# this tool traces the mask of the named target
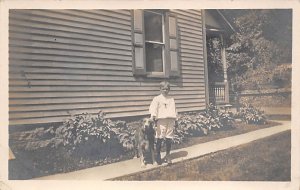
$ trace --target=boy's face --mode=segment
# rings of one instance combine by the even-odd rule
[[[167,86],[163,86],[162,88],[161,86],[160,92],[161,90],[161,94],[165,95],[164,96],[168,95],[168,94],[170,90],[171,89]]]

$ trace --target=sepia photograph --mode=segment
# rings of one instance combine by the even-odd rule
[[[8,118],[7,139],[8,145],[7,180],[16,182],[37,180],[41,183],[53,180],[89,180],[117,182],[125,181],[206,182],[289,182],[300,179],[293,177],[293,160],[292,145],[292,96],[293,30],[294,8],[226,8],[214,9],[197,7],[193,8],[167,8],[163,5],[162,8],[134,8],[130,9],[98,8],[24,8],[8,9],[7,47],[8,59]]]

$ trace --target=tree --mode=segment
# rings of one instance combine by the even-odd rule
[[[292,14],[291,10],[270,10],[223,10],[224,15],[232,21],[237,32],[230,37],[228,49],[227,50],[228,75],[231,83],[239,90],[246,89],[253,89],[262,88],[262,84],[272,83],[274,76],[273,72],[278,65],[285,63],[291,63],[292,41]]]

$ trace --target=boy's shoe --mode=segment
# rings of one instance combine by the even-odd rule
[[[167,165],[171,165],[172,163],[172,161],[169,155],[166,155],[163,160],[164,160],[165,163],[167,163]]]
[[[154,163],[155,166],[155,164],[158,165],[162,165],[162,163],[163,163],[161,159],[157,159]]]

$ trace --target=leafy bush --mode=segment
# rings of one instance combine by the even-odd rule
[[[15,142],[17,142],[16,147],[21,150],[33,151],[37,150],[42,152],[46,148],[51,148],[48,150],[55,148],[63,148],[68,155],[73,155],[81,157],[85,155],[88,156],[99,154],[109,156],[119,154],[125,151],[131,151],[134,147],[134,135],[136,126],[130,126],[124,121],[119,120],[115,121],[105,118],[105,114],[101,111],[96,116],[86,113],[84,113],[70,117],[58,127],[41,128],[37,128],[33,130],[20,133],[14,135]],[[141,123],[137,123],[137,125],[141,125]]]
[[[81,157],[83,155],[89,156],[94,155],[99,157],[108,156],[108,157],[120,155],[126,152],[131,152],[134,148],[135,140],[134,136],[136,128],[142,126],[142,120],[134,122],[129,124],[124,121],[119,120],[115,121],[105,118],[105,114],[101,111],[96,116],[86,113],[73,116],[66,120],[62,125],[57,128],[51,127],[47,129],[42,128],[38,128],[23,136],[23,139],[35,139],[26,142],[25,144],[26,150],[36,150],[40,148],[50,147],[51,148],[63,148],[69,155],[76,154]],[[232,113],[231,113],[224,109],[220,109],[211,104],[205,112],[194,112],[179,114],[174,133],[173,143],[179,144],[185,141],[188,137],[192,137],[204,135],[208,135],[210,131],[223,129],[222,128],[231,126],[233,120]],[[265,117],[258,111],[251,107],[244,107],[236,116],[242,118],[248,123],[255,123],[260,124],[265,123]]]
[[[202,115],[198,113],[192,112],[190,113],[186,113],[178,116],[178,126],[176,129],[177,134],[179,137],[182,136],[187,136],[185,137],[194,136],[198,136],[204,134],[206,135],[210,129],[211,125],[209,125],[209,119],[203,115]]]
[[[230,127],[233,122],[233,114],[225,110],[221,110],[211,104],[205,112],[199,112],[201,113],[193,112],[182,114],[181,113],[178,117],[178,125],[175,130],[175,137],[173,141],[176,143],[181,143],[186,137],[193,136],[208,135],[209,131],[222,129],[224,127]]]
[[[119,142],[126,151],[129,151],[134,149],[134,141],[135,141],[134,137],[135,131],[135,127],[131,126],[132,125],[127,125],[126,122],[122,121],[117,121],[115,124],[115,126],[114,131],[118,138]]]
[[[208,115],[208,117],[212,117],[218,126],[215,125],[215,127],[213,125],[213,128],[218,128],[218,129],[224,127],[230,127],[232,124],[234,120],[233,115],[233,113],[229,111],[224,108],[216,108],[218,107],[212,104],[209,104],[208,109],[207,108],[206,112]]]
[[[185,131],[178,128],[178,126],[176,126],[174,132],[173,143],[175,144],[179,144],[184,143],[182,142],[186,139],[187,135]]]
[[[119,120],[115,121],[105,118],[105,115],[101,110],[96,117],[86,113],[80,115],[74,116],[65,121],[62,126],[57,129],[56,132],[57,136],[63,139],[62,144],[64,146],[69,150],[73,151],[78,148],[85,149],[90,149],[91,153],[107,154],[107,156],[111,156],[112,154],[116,154],[116,152],[130,151],[134,149],[134,139],[135,127],[129,125],[124,121]],[[140,125],[140,123],[137,124]]]
[[[263,111],[260,111],[259,109],[252,107],[254,106],[248,105],[243,105],[240,109],[240,110],[236,115],[237,118],[241,118],[242,120],[248,124],[266,124],[267,122],[266,116],[265,116]]]
[[[56,138],[55,135],[55,129],[54,125],[49,127],[39,127],[32,130],[21,131],[10,134],[10,141],[13,142],[13,145],[15,149],[20,150],[33,151],[44,148],[53,148],[57,147],[57,144],[61,144],[61,139]]]
[[[62,143],[64,146],[68,146],[75,150],[79,144],[91,141],[97,141],[101,143],[105,143],[113,137],[114,133],[112,129],[113,125],[112,121],[104,118],[104,113],[100,111],[96,117],[94,117],[90,114],[86,113],[74,116],[66,120],[56,131],[56,136],[62,139]]]
[[[105,118],[105,112],[100,111],[97,116],[85,113],[71,117],[62,124],[56,131],[56,137],[62,139],[61,145],[70,153],[83,158],[83,157],[99,159],[110,157],[110,158],[117,157],[124,153],[124,148],[129,149],[133,149],[130,140],[130,136],[131,135],[127,136],[126,130],[127,130],[126,122],[122,121],[113,121],[109,119]]]

